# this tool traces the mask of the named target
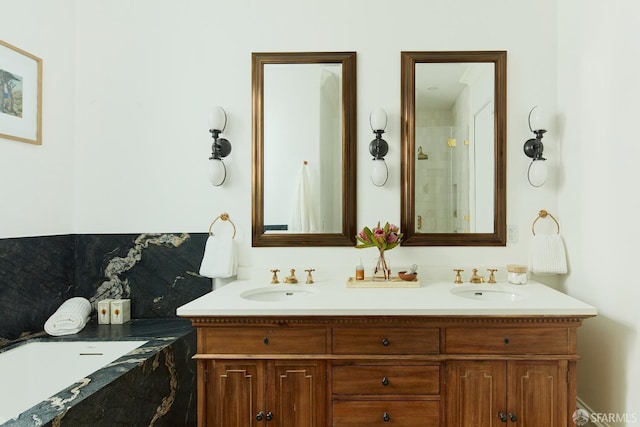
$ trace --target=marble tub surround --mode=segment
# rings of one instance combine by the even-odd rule
[[[36,237],[0,239],[0,341],[10,341],[23,335],[43,331],[44,323],[58,308],[64,301],[76,295],[75,289],[74,254],[74,237],[69,235],[59,236]]]
[[[498,315],[503,316],[558,316],[571,315],[592,316],[597,314],[596,308],[542,284],[531,281],[526,285],[512,285],[507,282],[475,284],[464,283],[460,285],[437,280],[420,279],[420,286],[416,288],[346,288],[346,279],[317,279],[313,285],[289,285],[285,284],[271,285],[265,280],[238,280],[178,308],[177,315],[186,317],[209,316],[253,316],[257,315],[328,316],[352,315],[377,316],[392,315],[447,316],[453,315],[474,316]],[[267,301],[252,297],[261,289],[269,291],[280,288],[283,293],[281,297],[274,295]],[[506,296],[514,294],[515,298],[491,298],[488,291],[499,291]],[[470,290],[472,298],[456,295],[454,291],[459,291]],[[486,300],[474,299],[476,291],[481,293],[485,291]],[[297,290],[310,290],[303,294]],[[291,290],[291,295],[287,296],[287,290]]]
[[[90,302],[108,298],[131,298],[131,318],[175,317],[175,307],[194,296],[200,295],[211,290],[211,280],[197,274],[208,234],[168,233],[166,234],[114,235],[76,235],[75,262],[76,286],[79,291],[89,295]]]
[[[211,280],[197,274],[208,233],[163,233],[146,234],[90,234],[0,239],[0,343],[12,341],[24,335],[32,335],[42,331],[45,321],[66,300],[75,296],[85,297],[95,304],[99,300],[107,298],[131,298],[131,318],[170,318],[176,316],[175,311],[177,307],[212,290]],[[96,321],[96,310],[92,314],[92,322]]]
[[[188,321],[181,319],[137,319],[123,325],[90,325],[77,335],[46,339],[58,341],[81,340],[120,340],[145,339],[147,343],[110,364],[56,394],[21,414],[18,418],[9,421],[2,426],[77,426],[81,425],[104,426],[122,425],[187,426],[196,424],[195,401],[195,365],[192,359],[195,352],[196,333]]]

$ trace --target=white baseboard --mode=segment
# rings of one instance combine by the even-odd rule
[[[578,397],[576,398],[578,408],[586,410],[589,414],[593,414],[595,411],[586,404],[583,400]],[[607,423],[599,421],[591,421],[586,425],[590,426],[603,427],[612,427]]]

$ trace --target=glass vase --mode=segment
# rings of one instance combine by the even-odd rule
[[[388,266],[387,262],[385,258],[385,250],[379,250],[379,254],[376,265],[374,269],[374,273],[373,275],[374,279],[382,280],[386,281],[390,279],[390,270]]]

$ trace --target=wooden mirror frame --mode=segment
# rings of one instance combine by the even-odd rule
[[[507,117],[506,104],[507,78],[507,51],[455,51],[431,52],[405,51],[401,54],[401,176],[401,229],[404,234],[402,246],[506,246],[506,127]],[[415,126],[415,64],[420,63],[472,63],[475,62],[494,63],[494,103],[495,107],[494,134],[494,152],[495,156],[494,177],[494,228],[492,233],[417,233],[415,226],[415,164],[416,159]]]
[[[252,247],[322,246],[354,246],[356,242],[356,148],[357,144],[356,119],[356,52],[309,52],[287,53],[253,53],[252,54],[252,134],[253,148],[252,171]],[[315,63],[337,63],[342,65],[342,229],[341,233],[264,233],[264,128],[263,123],[264,65],[269,64],[313,64]]]

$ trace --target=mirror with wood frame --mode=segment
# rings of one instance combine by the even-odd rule
[[[463,51],[435,52],[403,51],[401,55],[401,143],[402,147],[401,176],[401,229],[404,234],[403,246],[505,246],[506,240],[506,51]]]
[[[336,52],[260,53],[252,53],[252,246],[355,246],[356,218],[356,52]]]

